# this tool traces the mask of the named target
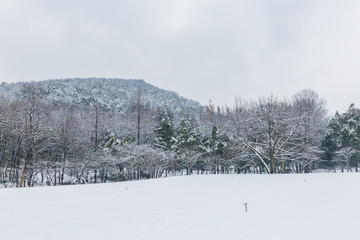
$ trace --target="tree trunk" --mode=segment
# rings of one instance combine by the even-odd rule
[[[24,187],[25,185],[25,178],[28,164],[29,160],[28,157],[25,162],[25,164],[22,172],[20,184],[20,187]]]

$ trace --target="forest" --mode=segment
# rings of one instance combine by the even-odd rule
[[[15,95],[0,94],[0,187],[29,187],[43,185],[59,185],[83,183],[99,183],[195,174],[253,173],[264,174],[309,173],[316,171],[358,171],[360,147],[360,110],[352,103],[346,112],[329,117],[325,100],[320,98],[317,93],[309,89],[301,90],[289,99],[281,98],[272,95],[254,100],[245,100],[237,97],[232,106],[216,106],[211,102],[198,110],[184,108],[175,112],[173,106],[151,106],[145,101],[147,92],[139,86],[133,93],[128,107],[121,112],[102,107],[100,103],[78,104],[45,98],[46,89],[38,85],[23,83]]]

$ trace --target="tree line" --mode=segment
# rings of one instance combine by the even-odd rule
[[[234,171],[238,173],[307,173],[319,169],[357,171],[359,159],[360,141],[360,111],[352,104],[347,112],[329,117],[326,108],[326,102],[310,89],[302,90],[289,99],[280,99],[273,95],[250,101],[237,98],[233,107],[216,106],[210,102],[201,111],[188,113],[185,109],[173,112],[170,107],[152,107],[144,101],[144,92],[139,88],[132,98],[132,105],[122,113],[101,108],[101,104],[87,105],[77,105],[46,99],[43,89],[35,84],[23,84],[16,96],[1,96],[0,111],[0,182],[3,187],[20,187],[40,185],[56,185],[80,183],[94,183],[163,177],[186,174],[219,174]]]

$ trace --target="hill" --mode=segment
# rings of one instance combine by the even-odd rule
[[[47,239],[161,239],[225,239],[268,240],[321,240],[355,239],[358,234],[359,210],[360,193],[356,190],[360,188],[360,174],[300,174],[298,175],[213,175],[178,177],[108,184],[84,185],[40,188],[8,189],[0,189],[1,202],[0,235],[3,239],[34,239],[38,240]],[[248,203],[248,211],[246,214],[243,203]]]
[[[79,104],[90,105],[99,104],[102,108],[118,112],[122,112],[129,108],[133,102],[139,88],[141,90],[144,103],[147,107],[170,107],[174,112],[185,111],[193,112],[201,110],[202,106],[198,102],[181,97],[177,93],[170,91],[161,89],[143,81],[145,80],[127,79],[88,78],[73,78],[71,79],[60,79],[32,82],[27,84],[36,85],[44,89],[46,98],[50,101],[57,101],[74,104]],[[0,94],[10,96],[18,92],[23,82],[8,84],[3,82],[0,86]]]

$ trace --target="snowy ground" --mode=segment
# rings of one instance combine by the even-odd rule
[[[108,184],[86,185],[16,189],[0,189],[0,239],[37,239],[77,239],[137,239],[233,239],[280,240],[297,239],[306,240],[357,239],[359,234],[360,214],[360,174],[328,174],[294,175],[217,175],[176,177],[161,179]],[[243,203],[248,202],[248,212],[246,213]]]

